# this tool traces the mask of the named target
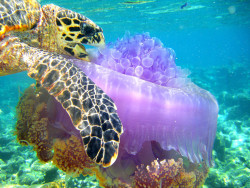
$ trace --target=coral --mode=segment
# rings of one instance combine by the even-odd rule
[[[46,162],[52,159],[53,154],[52,151],[52,139],[49,134],[48,128],[49,124],[49,121],[47,116],[46,103],[45,99],[43,99],[42,95],[36,94],[34,87],[29,87],[24,93],[19,102],[17,106],[17,119],[18,119],[16,127],[16,131],[17,139],[20,143],[25,145],[29,144],[33,146],[35,151],[37,151],[37,157],[42,161]]]
[[[66,185],[65,180],[58,180],[58,181],[47,183],[40,186],[42,188],[66,188]]]
[[[96,178],[95,176],[85,176],[81,175],[78,177],[71,177],[67,179],[67,187],[71,188],[72,187],[79,187],[96,188],[100,188],[99,183],[99,182]]]
[[[136,187],[183,187],[187,188],[196,187],[200,187],[202,182],[203,184],[206,177],[206,175],[202,174],[204,173],[197,170],[189,172],[186,172],[183,166],[183,161],[180,157],[177,162],[173,159],[167,160],[169,161],[164,160],[160,161],[159,160],[155,160],[150,164],[152,165],[143,165],[137,166],[137,169],[133,178],[133,186]]]
[[[131,187],[136,188],[147,187],[161,187],[165,188],[170,187],[174,187],[197,188],[203,185],[208,173],[208,168],[205,163],[200,164],[196,164],[189,162],[188,166],[184,165],[182,157],[177,160],[172,159],[166,160],[167,159],[161,160],[158,159],[153,161],[148,165],[143,164],[137,165],[135,170],[130,177],[130,181],[122,179],[121,177],[115,177],[110,174],[108,170],[105,170],[100,168],[96,175],[99,180],[101,186],[106,188],[117,187],[126,188]],[[120,171],[123,171],[123,168],[120,168]]]
[[[123,188],[127,188],[131,187],[131,185],[126,183],[122,181],[118,178],[113,178],[109,177],[109,173],[108,175],[105,171],[102,171],[104,170],[100,168],[96,171],[95,171],[97,179],[99,180],[99,184],[101,187],[110,188],[116,187]],[[119,169],[122,170],[124,169]]]
[[[87,156],[84,150],[82,142],[76,137],[72,135],[69,139],[65,140],[57,139],[54,144],[53,149],[54,147],[54,155],[52,160],[54,165],[56,166],[60,169],[69,174],[73,176],[76,176],[80,174],[87,175],[92,175],[93,173],[93,168],[96,168],[96,164]]]

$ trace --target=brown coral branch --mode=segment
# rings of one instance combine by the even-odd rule
[[[152,164],[147,166],[143,165],[137,166],[137,169],[133,178],[133,187],[139,187],[137,188],[146,187],[159,187],[163,188],[172,187],[183,187],[188,188],[197,187],[201,186],[199,182],[204,182],[206,175],[199,171],[186,172],[183,166],[183,161],[180,157],[177,162],[173,159],[167,160],[169,161],[164,160],[160,161],[159,160],[155,160],[151,163]]]

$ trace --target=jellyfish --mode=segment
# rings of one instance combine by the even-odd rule
[[[131,37],[129,34],[117,42],[109,49],[101,50],[92,55],[92,63],[82,63],[77,60],[72,61],[80,68],[99,86],[112,98],[117,106],[118,113],[124,127],[124,133],[121,138],[119,155],[117,161],[112,168],[104,170],[111,176],[119,178],[120,174],[118,169],[122,169],[122,166],[130,166],[131,174],[127,175],[126,179],[134,174],[134,169],[141,164],[146,164],[150,165],[152,161],[159,159],[163,159],[170,155],[167,151],[175,151],[186,158],[192,163],[199,164],[203,162],[208,166],[212,166],[212,150],[217,127],[218,105],[216,100],[212,94],[194,84],[188,77],[190,71],[183,69],[175,65],[175,52],[169,48],[165,48],[158,39],[150,37],[148,33]],[[99,66],[99,61],[110,61],[109,50],[121,56],[121,59],[111,58],[117,64],[122,64],[125,58],[127,63],[126,70],[130,70],[128,75],[125,71],[114,70],[112,66]]]

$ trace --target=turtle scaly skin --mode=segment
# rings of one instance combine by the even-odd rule
[[[1,61],[0,68],[0,76],[3,72],[10,71],[15,72],[27,70],[29,76],[37,81],[37,84],[44,88],[61,103],[64,109],[68,112],[75,127],[79,130],[82,137],[85,150],[88,156],[97,163],[101,164],[105,167],[109,166],[117,159],[120,138],[119,138],[123,131],[121,122],[116,112],[116,107],[112,100],[97,86],[77,67],[71,62],[59,55],[53,54],[49,52],[28,46],[27,44],[19,42],[18,38],[10,37],[5,37],[0,43],[0,57]]]

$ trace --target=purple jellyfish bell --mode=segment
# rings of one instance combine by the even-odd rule
[[[155,38],[151,38],[148,33],[132,37],[128,36],[124,39],[118,40],[113,47],[105,49],[105,53],[95,52],[92,54],[93,58],[93,63],[84,63],[79,60],[72,60],[75,64],[113,99],[117,107],[119,116],[123,124],[124,129],[124,133],[121,137],[121,144],[123,149],[130,155],[135,155],[141,150],[144,143],[148,141],[155,141],[160,144],[161,148],[165,150],[169,150],[173,149],[193,162],[199,162],[204,161],[211,166],[213,144],[215,137],[217,127],[218,105],[216,99],[207,91],[198,87],[187,78],[190,72],[175,65],[175,55],[174,51],[163,47],[161,42]],[[117,64],[103,63],[103,61],[111,61],[110,58],[114,58],[112,62]],[[123,157],[121,153],[119,151],[119,157]],[[116,68],[109,66],[114,65]],[[108,57],[104,57],[107,53]],[[100,60],[102,65],[100,66]]]

